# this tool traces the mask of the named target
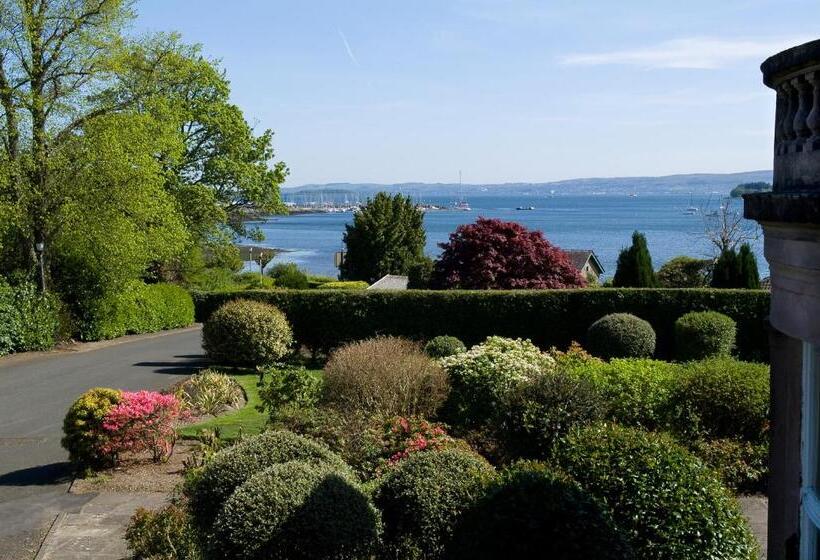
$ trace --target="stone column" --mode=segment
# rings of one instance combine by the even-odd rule
[[[759,221],[763,227],[765,254],[771,270],[772,300],[770,313],[771,335],[771,442],[770,459],[768,559],[773,560],[798,560],[800,533],[801,446],[803,347],[805,343],[820,345],[820,140],[820,74],[820,39],[788,50],[766,60],[761,67],[765,84],[777,92],[778,100],[775,121],[774,174],[773,192],[744,195],[744,216]]]

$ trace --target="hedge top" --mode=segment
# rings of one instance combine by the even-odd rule
[[[689,311],[716,311],[729,316],[738,323],[737,349],[740,357],[750,360],[765,360],[768,356],[768,340],[765,323],[769,311],[770,293],[760,290],[674,289],[624,289],[519,290],[515,291],[436,291],[412,290],[399,292],[295,290],[194,293],[198,321],[204,320],[225,301],[239,298],[259,300],[274,304],[286,314],[293,327],[296,340],[311,349],[329,350],[351,340],[359,340],[382,334],[427,339],[440,335],[456,336],[467,345],[477,344],[489,335],[531,339],[543,349],[553,346],[565,349],[573,340],[582,341],[591,323],[608,314],[619,312],[632,313],[648,321],[658,334],[658,357],[672,356],[675,320]]]

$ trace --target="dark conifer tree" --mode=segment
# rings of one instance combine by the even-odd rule
[[[629,248],[622,250],[619,256],[616,272],[613,279],[613,287],[657,287],[657,281],[646,239],[642,233],[635,231],[632,237],[632,244]]]
[[[715,288],[737,288],[740,284],[740,261],[738,255],[734,249],[725,249],[720,255],[715,263],[713,270],[711,286]]]
[[[739,263],[739,287],[749,289],[760,289],[760,279],[755,255],[748,244],[743,244],[740,249],[738,257]]]
[[[343,240],[346,246],[345,260],[340,268],[340,275],[343,280],[362,280],[372,283],[387,274],[406,275],[412,265],[422,260],[427,236],[423,227],[423,213],[410,198],[397,194],[393,196],[381,191],[359,211],[354,214],[352,225],[347,225]]]

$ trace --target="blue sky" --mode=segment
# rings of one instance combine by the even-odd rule
[[[136,31],[179,31],[187,42],[203,43],[207,55],[221,60],[232,83],[233,99],[257,127],[274,129],[277,153],[291,168],[288,186],[317,182],[454,182],[462,169],[465,183],[543,181],[580,177],[739,171],[770,168],[774,94],[761,84],[759,64],[765,57],[791,45],[819,37],[820,3],[816,0],[635,0],[607,1],[447,0],[380,1],[140,0]]]

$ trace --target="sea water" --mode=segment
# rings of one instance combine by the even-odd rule
[[[475,196],[465,197],[472,210],[430,210],[425,213],[424,224],[427,235],[426,253],[433,258],[440,253],[439,244],[445,242],[458,225],[474,222],[479,216],[519,222],[529,228],[540,230],[550,242],[564,249],[588,249],[594,251],[605,269],[605,278],[614,274],[619,251],[631,243],[632,232],[638,230],[646,235],[655,268],[677,255],[687,255],[699,258],[713,257],[716,252],[705,236],[705,231],[716,221],[707,214],[717,211],[727,200],[715,195],[668,194],[664,195],[562,195],[534,197]],[[265,236],[264,246],[276,247],[284,250],[273,262],[293,262],[313,274],[336,276],[338,272],[334,265],[334,253],[343,250],[344,225],[352,222],[353,212],[275,216],[252,224],[260,229]],[[744,226],[758,237],[750,242],[757,257],[761,277],[768,276],[768,265],[762,256],[762,236],[755,224],[744,220]],[[453,199],[429,197],[424,199],[424,203],[452,207]],[[742,200],[729,200],[730,210],[742,213]],[[534,210],[517,210],[531,206]]]

